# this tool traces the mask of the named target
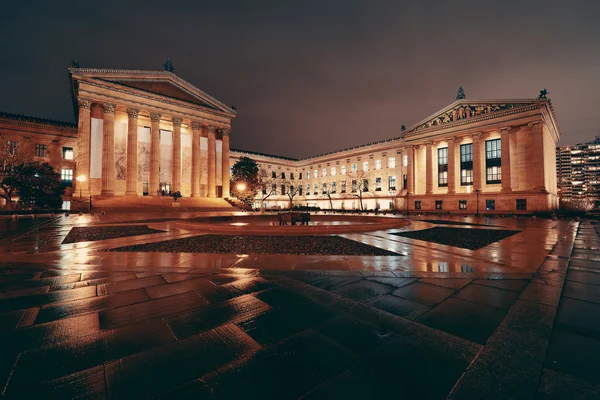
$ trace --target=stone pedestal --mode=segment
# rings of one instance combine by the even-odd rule
[[[138,127],[137,125],[139,109],[131,109],[127,109],[128,119],[127,153],[126,187],[126,195],[133,196],[137,196],[138,158],[138,151],[137,147],[138,137],[137,131]]]
[[[104,104],[103,133],[102,165],[102,185],[101,196],[114,196],[114,181],[115,177],[114,154],[114,121],[116,106],[113,104]]]
[[[151,125],[151,154],[150,163],[149,194],[152,196],[158,196],[159,187],[160,149],[160,130],[159,126],[161,114],[155,113],[150,113]]]
[[[173,127],[173,145],[172,168],[172,193],[182,190],[181,185],[181,129],[182,119],[175,117],[172,119]]]
[[[208,132],[208,155],[207,159],[208,175],[208,188],[207,190],[209,198],[216,198],[216,128],[213,126],[209,126],[207,130]]]

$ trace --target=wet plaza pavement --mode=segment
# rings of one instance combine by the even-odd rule
[[[340,238],[397,254],[389,256],[132,252],[111,252],[114,248],[166,242],[198,236],[156,215],[135,215],[108,215],[57,217],[29,231],[16,231],[0,241],[3,253],[0,270],[0,392],[7,398],[94,398],[311,399],[425,398],[429,399],[520,398],[596,398],[600,397],[600,244],[598,222],[533,219],[441,217],[427,222],[412,217],[407,227],[373,232],[340,234]],[[418,239],[415,232],[434,228],[517,231],[475,251]],[[73,228],[93,227],[111,227],[104,239],[97,229],[88,240],[62,244]]]

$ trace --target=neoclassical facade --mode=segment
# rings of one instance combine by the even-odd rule
[[[291,181],[298,193],[292,198],[295,205],[315,206],[327,209],[360,209],[361,197],[364,209],[394,209],[413,212],[510,213],[548,212],[558,208],[556,169],[554,149],[560,133],[552,105],[548,99],[522,99],[472,100],[464,99],[457,101],[406,130],[401,137],[300,160],[294,160],[233,150],[231,164],[243,156],[252,158],[275,177],[285,176],[288,188],[277,188],[277,193],[264,200],[259,195],[255,206],[259,207],[262,200],[266,208],[289,207],[289,196],[282,194],[282,190],[289,192]]]

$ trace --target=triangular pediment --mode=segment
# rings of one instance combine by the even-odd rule
[[[234,116],[235,112],[232,108],[227,106],[171,72],[167,71],[120,70],[108,69],[104,69],[70,68],[69,70],[74,78],[89,78],[114,84],[119,85],[153,94],[170,98],[228,114]]]
[[[547,100],[535,99],[512,99],[490,100],[474,100],[462,99],[453,103],[409,128],[405,134],[407,134],[429,129],[440,128],[444,126],[452,124],[465,123],[482,118],[492,118],[514,110],[533,106],[537,106]]]

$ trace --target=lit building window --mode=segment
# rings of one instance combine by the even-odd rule
[[[351,167],[351,169],[352,173],[358,172],[357,171],[357,164],[355,163],[353,163]]]
[[[501,139],[495,139],[493,140],[489,140],[485,142],[486,146],[486,183],[491,184],[496,184],[501,183]]]
[[[332,167],[331,168],[331,176],[335,176],[336,174],[336,167],[334,166]]]
[[[18,142],[16,141],[7,140],[6,143],[6,149],[9,154],[14,155],[17,150],[18,146]]]
[[[315,168],[313,175],[315,179],[318,178],[318,172]]]
[[[336,182],[332,182],[331,185],[331,193],[336,193]]]
[[[63,200],[62,206],[62,210],[70,210],[71,208],[71,201],[65,200],[64,202]]]
[[[316,195],[318,195],[318,185],[316,182],[314,185],[314,190],[313,194]]]
[[[357,190],[357,182],[356,180],[352,180],[352,193],[355,193]]]
[[[369,190],[369,183],[368,179],[364,179],[363,182],[363,192],[368,192]]]
[[[73,149],[68,147],[63,147],[63,159],[68,160],[73,160],[74,158],[74,156]]]
[[[442,200],[436,200],[435,203],[435,209],[438,210],[442,210],[442,204],[443,204]]]
[[[322,168],[322,176],[324,177],[326,176],[326,172],[327,172],[326,168]]]
[[[39,157],[47,157],[47,146],[43,144],[36,144],[35,153],[36,156]]]
[[[325,183],[323,183],[322,188],[322,194],[326,194],[327,192],[327,184]]]
[[[408,155],[403,155],[403,166],[406,167],[408,166]]]
[[[388,168],[395,168],[396,166],[396,162],[395,157],[389,157],[388,160]]]
[[[388,176],[388,190],[396,190],[396,177],[394,176]]]
[[[363,162],[363,171],[367,172],[368,170],[369,172],[369,165],[368,161],[364,161],[366,162]]]
[[[461,186],[468,186],[473,184],[473,163],[472,144],[465,144],[460,146],[461,160]]]
[[[495,209],[495,200],[486,200],[486,210],[489,211],[494,211]]]
[[[376,177],[375,182],[376,180],[376,186],[375,190],[377,191],[381,191],[382,187],[382,181],[380,177]]]
[[[346,174],[346,167],[347,166],[343,165],[340,167],[341,171],[340,171],[342,175]]]
[[[310,195],[310,186],[311,188],[310,184],[307,184],[306,187],[306,194],[309,195]]]
[[[382,166],[381,160],[375,160],[375,170],[379,170],[383,167]]]
[[[438,148],[438,187],[448,187],[448,147],[444,148]]]
[[[61,171],[61,179],[64,184],[64,185],[69,187],[72,186],[73,176],[73,169],[67,169],[63,168]]]
[[[467,200],[459,200],[459,209],[462,210],[466,210],[467,208]]]
[[[341,193],[346,193],[346,182],[345,180],[341,182]]]

